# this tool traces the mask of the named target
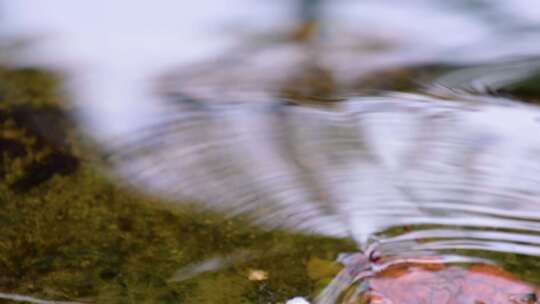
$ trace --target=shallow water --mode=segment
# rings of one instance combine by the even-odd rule
[[[4,20],[3,41],[13,42],[39,32],[49,34],[14,53],[5,47],[5,65],[14,68],[31,65],[62,75],[64,95],[72,103],[75,122],[86,141],[83,163],[99,169],[124,191],[150,196],[145,200],[184,214],[162,229],[179,229],[171,235],[184,256],[180,261],[172,252],[146,258],[154,263],[169,263],[167,287],[182,301],[217,303],[278,303],[299,295],[323,303],[360,301],[353,294],[364,292],[362,283],[395,264],[434,256],[443,264],[471,267],[480,264],[496,264],[521,282],[540,285],[540,108],[536,105],[540,100],[540,5],[527,0],[499,1],[341,1],[321,3],[321,30],[308,39],[299,36],[293,5],[283,2],[239,1],[236,7],[219,2],[182,5],[164,1],[161,5],[137,5],[120,17],[121,4],[108,10],[99,26],[89,26],[91,19],[100,15],[100,1],[82,10],[60,0],[51,5],[59,9],[43,14],[27,9],[31,2],[1,3],[12,13]],[[204,223],[208,213],[215,224],[198,228],[174,228],[193,216],[194,225]],[[202,298],[206,288],[230,290],[217,298]],[[30,291],[12,282],[4,291]],[[145,259],[135,262],[134,276],[138,276]],[[48,297],[73,298],[62,294],[39,291]],[[243,241],[237,235],[254,234],[252,242]],[[139,227],[153,227],[151,223],[137,220]],[[225,283],[228,279],[242,287],[238,290]],[[213,230],[210,240],[203,232]],[[227,30],[212,32],[231,24]],[[110,196],[95,202],[106,203]],[[382,259],[366,259],[374,254]]]

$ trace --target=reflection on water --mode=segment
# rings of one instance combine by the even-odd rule
[[[531,104],[540,101],[538,76],[540,72],[540,6],[529,1],[397,1],[325,2],[320,9],[305,15],[311,18],[319,11],[320,32],[306,24],[290,32],[292,16],[283,2],[243,1],[245,6],[203,3],[181,8],[193,10],[193,17],[180,20],[166,11],[179,7],[168,3],[148,21],[153,27],[140,28],[140,11],[127,14],[128,27],[105,23],[94,29],[84,22],[71,21],[72,31],[54,12],[44,17],[21,12],[27,3],[6,5],[15,13],[6,20],[5,35],[22,35],[44,25],[58,32],[57,40],[47,40],[11,57],[9,63],[28,62],[58,69],[67,75],[67,87],[78,110],[79,127],[92,136],[114,178],[171,203],[195,202],[196,209],[214,213],[220,218],[252,224],[256,230],[354,241],[358,253],[340,253],[343,269],[310,259],[307,277],[318,281],[320,294],[290,294],[286,297],[307,296],[320,303],[374,303],[378,301],[422,301],[427,294],[419,289],[454,290],[436,297],[448,296],[458,303],[534,303],[540,260],[540,108]],[[213,256],[180,265],[170,281],[180,284],[211,272],[221,273],[234,266],[277,255],[290,248],[253,242],[254,246],[237,246]],[[244,20],[245,24],[265,25],[248,33],[235,29],[218,37],[208,35],[207,24],[218,26],[225,20]],[[74,16],[90,16],[92,12],[78,10],[59,0],[57,6]],[[248,280],[264,281],[273,274],[251,268]],[[507,288],[496,294],[479,291],[496,286]],[[332,269],[320,276],[310,264]],[[408,281],[415,287],[407,296],[402,292]],[[198,53],[206,55],[200,62],[191,64]],[[480,288],[462,288],[477,283]]]

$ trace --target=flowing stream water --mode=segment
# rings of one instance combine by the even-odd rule
[[[333,1],[319,4],[319,30],[306,39],[300,31],[309,31],[309,24],[297,29],[294,6],[284,1],[200,1],[184,4],[169,2],[146,4],[92,2],[82,8],[61,0],[44,3],[24,0],[2,3],[7,10],[2,33],[6,39],[47,34],[17,54],[7,54],[11,65],[32,64],[65,73],[67,93],[76,106],[79,125],[103,152],[109,174],[120,183],[175,203],[196,202],[197,208],[248,221],[259,228],[354,241],[357,252],[342,252],[339,259],[345,267],[318,295],[289,295],[311,297],[318,303],[362,303],[349,292],[363,278],[360,274],[369,263],[371,275],[394,263],[429,256],[451,265],[498,264],[530,284],[540,284],[540,107],[540,15],[540,4],[532,0],[386,1]],[[244,260],[244,251],[239,249],[219,259],[186,266],[178,272],[179,281]]]

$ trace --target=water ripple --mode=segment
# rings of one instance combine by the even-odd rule
[[[108,144],[109,158],[125,181],[176,201],[198,201],[202,205],[229,215],[247,217],[254,223],[270,229],[280,229],[355,239],[359,248],[368,249],[376,234],[396,226],[438,225],[442,229],[424,229],[376,241],[387,254],[419,250],[468,249],[508,252],[539,256],[540,215],[539,211],[540,165],[537,156],[540,151],[540,126],[535,120],[540,114],[536,107],[508,102],[484,103],[473,98],[453,101],[412,94],[390,94],[377,97],[352,97],[340,103],[327,106],[294,106],[281,101],[233,103],[199,100],[182,97],[164,106],[163,115],[156,116],[156,123]],[[406,251],[402,251],[403,241],[413,241]]]

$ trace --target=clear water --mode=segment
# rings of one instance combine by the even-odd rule
[[[8,65],[32,64],[64,73],[68,95],[77,108],[78,126],[87,133],[105,156],[106,170],[117,182],[174,204],[196,202],[196,209],[211,211],[228,218],[245,220],[258,229],[352,241],[358,253],[341,252],[342,272],[329,278],[320,295],[290,294],[310,298],[318,303],[356,303],[355,297],[338,297],[364,279],[360,274],[367,265],[371,276],[393,263],[431,255],[448,264],[497,264],[529,284],[540,284],[540,110],[535,103],[540,102],[540,4],[530,0],[492,1],[335,1],[321,4],[321,29],[312,40],[292,39],[290,33],[296,28],[294,5],[283,1],[199,2],[187,5],[164,1],[158,4],[116,4],[105,9],[99,0],[83,8],[59,0],[47,5],[58,9],[40,10],[33,1],[3,2],[8,12],[3,33],[5,41],[42,33],[49,35],[14,55],[6,51]],[[243,246],[218,257],[179,266],[175,281],[179,283],[210,271],[217,272],[248,260]],[[366,259],[374,253],[385,258],[381,262]]]

